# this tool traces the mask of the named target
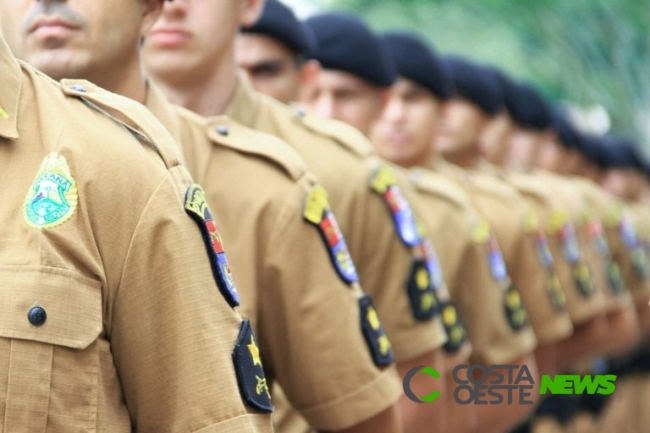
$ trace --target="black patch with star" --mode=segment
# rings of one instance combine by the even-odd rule
[[[505,293],[504,300],[504,309],[507,320],[510,326],[513,331],[520,331],[529,325],[529,319],[528,314],[525,308],[519,292],[511,283]]]
[[[379,367],[384,367],[392,364],[395,359],[391,344],[376,311],[371,296],[365,295],[359,299],[361,323],[362,331],[371,353],[374,363]]]
[[[247,320],[241,323],[239,334],[232,355],[241,397],[247,405],[261,412],[270,413],[274,410],[271,400],[269,385],[265,376],[257,342],[251,327],[250,322]]]
[[[467,342],[468,338],[465,325],[455,305],[450,301],[441,302],[441,311],[442,321],[448,337],[448,341],[443,347],[446,353],[452,354],[456,352]]]
[[[435,285],[433,281],[433,276],[425,260],[417,259],[413,261],[411,272],[407,285],[408,292],[412,313],[414,318],[419,321],[427,321],[437,316],[440,311],[440,305],[437,294]]]

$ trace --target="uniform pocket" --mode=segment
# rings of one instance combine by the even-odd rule
[[[100,283],[68,270],[36,266],[5,266],[0,266],[0,412],[5,414],[4,426],[0,426],[0,432],[85,432],[94,427],[97,405],[97,389],[99,369],[98,338],[102,329],[102,300]]]

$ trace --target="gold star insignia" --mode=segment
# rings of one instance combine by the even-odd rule
[[[375,309],[371,307],[368,310],[367,315],[367,319],[372,328],[372,329],[376,331],[380,329],[381,325],[381,323]]]
[[[382,355],[383,356],[387,356],[390,351],[392,346],[390,342],[390,341],[386,335],[382,335],[382,336],[378,338],[379,348]]]
[[[423,312],[431,310],[432,307],[436,304],[436,300],[434,295],[431,293],[425,293],[421,298],[421,303],[420,307]]]
[[[417,271],[416,276],[416,283],[417,287],[421,290],[425,290],[429,288],[430,282],[428,269],[422,268]]]
[[[253,336],[251,336],[251,344],[247,345],[248,348],[251,354],[253,362],[253,366],[258,365],[262,368],[262,364],[260,356],[259,349],[255,341]]]

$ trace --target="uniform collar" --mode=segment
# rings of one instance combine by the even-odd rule
[[[165,97],[157,86],[150,81],[147,81],[147,96],[144,104],[165,127],[172,135],[179,145],[182,144],[179,142],[180,136],[180,128],[178,122],[178,117],[176,113],[175,108]]]
[[[261,103],[261,95],[255,91],[248,79],[240,75],[238,81],[233,98],[226,110],[224,114],[240,124],[254,129],[256,119]]]
[[[19,103],[19,97],[21,92],[22,82],[22,76],[21,67],[9,49],[4,40],[0,37],[0,136],[12,139],[18,139],[17,123],[17,119]]]

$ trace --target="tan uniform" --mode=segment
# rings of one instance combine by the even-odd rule
[[[292,403],[315,429],[336,430],[349,427],[373,416],[395,403],[401,394],[401,387],[394,368],[390,368],[393,357],[389,341],[381,329],[369,297],[363,293],[357,281],[356,272],[331,211],[321,222],[322,228],[314,225],[306,213],[315,209],[320,219],[327,206],[323,192],[292,148],[274,137],[254,131],[237,124],[225,116],[206,119],[167,103],[154,88],[150,88],[147,106],[168,128],[182,147],[188,168],[205,187],[208,202],[213,203],[215,220],[223,235],[233,273],[237,278],[239,290],[243,300],[241,314],[251,320],[259,339],[267,376],[281,385]]]
[[[407,294],[407,284],[412,272],[414,257],[413,248],[406,246],[397,233],[385,200],[380,194],[372,190],[373,178],[379,165],[373,158],[372,146],[355,130],[339,122],[322,120],[306,114],[298,109],[292,109],[254,91],[248,83],[241,82],[227,115],[247,126],[282,138],[296,150],[329,192],[332,206],[348,242],[349,249],[357,266],[362,285],[373,297],[392,343],[397,362],[410,360],[440,347],[445,343],[446,337],[439,318],[432,320],[417,320]],[[407,186],[402,182],[402,191]]]
[[[472,346],[472,360],[487,365],[502,364],[519,358],[533,351],[536,340],[530,326],[521,326],[513,320],[519,312],[509,304],[509,286],[494,278],[491,273],[489,253],[485,238],[479,239],[475,238],[477,228],[481,221],[473,208],[465,191],[450,180],[441,175],[426,169],[412,169],[410,176],[419,194],[423,221],[434,235],[435,243],[440,246],[440,262],[453,299],[459,310],[468,330],[469,340]]]
[[[498,247],[492,248],[491,255],[497,257],[499,246],[502,250],[505,263],[491,259],[492,272],[498,280],[505,280],[504,275],[509,274],[515,287],[519,290],[530,315],[531,324],[540,343],[552,343],[568,337],[573,331],[570,318],[566,313],[563,295],[557,284],[557,277],[553,268],[544,263],[547,252],[541,253],[547,249],[545,236],[539,229],[539,221],[537,215],[513,187],[495,176],[477,170],[469,171],[463,170],[441,161],[434,166],[443,173],[451,176],[466,190],[474,206],[492,228],[498,242]]]
[[[406,184],[392,185],[392,174],[373,155],[372,145],[356,130],[339,122],[320,119],[306,114],[303,110],[286,106],[253,90],[249,83],[241,81],[226,114],[245,126],[280,137],[297,151],[330,194],[331,202],[357,267],[362,285],[373,298],[391,341],[397,362],[411,360],[440,348],[448,340],[439,316],[435,317],[435,302],[430,302],[433,288],[418,292],[415,280],[422,263],[414,237],[417,228],[408,222],[413,216],[403,197]],[[277,424],[282,431],[297,432],[306,431],[306,427],[292,417],[291,410],[282,411],[281,401],[276,399],[278,410]]]
[[[168,134],[142,106],[102,91],[85,82],[63,81],[62,87],[27,66],[19,66],[0,39],[0,178],[3,183],[0,202],[0,427],[0,432],[205,432],[272,432],[269,415],[257,415],[243,403],[239,390],[255,371],[252,361],[256,342],[246,322],[225,301],[237,297],[232,288],[218,285],[196,223],[190,219],[186,191],[199,191],[180,162],[178,152]],[[99,111],[85,106],[79,99],[129,119],[143,132],[132,134]]]

